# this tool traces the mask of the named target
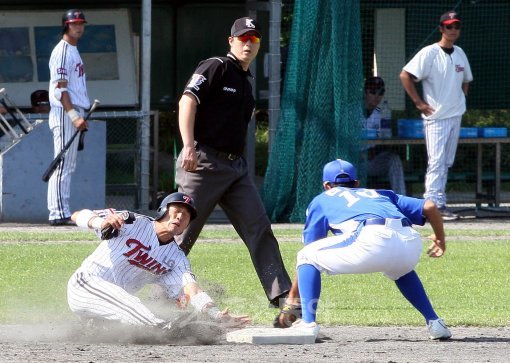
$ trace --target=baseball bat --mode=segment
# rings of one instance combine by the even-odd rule
[[[7,131],[3,125],[3,121],[1,122],[0,123],[0,129],[3,133],[5,135],[11,139],[12,141],[16,139],[17,138],[13,138],[13,136],[9,133],[11,132]],[[3,117],[2,118],[3,120]]]
[[[76,137],[81,131],[77,130],[72,136],[70,140],[64,145],[64,147],[50,164],[42,176],[42,181],[47,182],[62,160],[66,152],[69,148]],[[85,118],[86,122],[90,116],[95,109],[100,103],[100,101],[96,99],[94,101]]]
[[[10,133],[13,137],[13,139],[17,139],[21,137],[21,135],[17,133],[14,129],[10,124],[6,118],[1,114],[0,113],[0,118]]]
[[[26,127],[27,130],[30,131],[33,129],[32,124],[28,121],[24,115],[15,103],[10,98],[7,94],[4,87],[3,89],[0,89],[0,95],[2,95],[9,103],[15,110],[18,115],[22,119],[17,119],[18,123],[21,128],[21,124],[24,123]],[[4,104],[5,108],[8,109],[8,107]],[[10,111],[9,114],[10,112],[12,116],[12,114]]]
[[[7,105],[4,99],[0,101],[4,107],[11,116],[16,123],[21,129],[25,134],[28,134],[28,131],[21,122],[13,113]]]

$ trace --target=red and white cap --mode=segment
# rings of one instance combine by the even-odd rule
[[[461,20],[457,12],[453,11],[449,11],[441,15],[440,20],[440,25],[448,25],[457,22],[461,22]]]

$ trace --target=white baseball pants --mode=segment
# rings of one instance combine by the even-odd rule
[[[460,131],[462,116],[450,117],[452,118],[433,120],[424,120],[424,130],[428,159],[428,164],[425,179],[425,189],[424,198],[431,200],[440,208],[445,206],[447,201],[446,192],[448,169],[453,165],[457,148]]]
[[[304,264],[311,264],[320,271],[333,275],[340,274],[359,274],[381,272],[390,279],[396,280],[414,269],[418,262],[421,254],[422,244],[419,233],[411,227],[403,227],[399,219],[387,219],[386,225],[372,225],[362,226],[352,233],[333,236],[322,239],[309,244],[297,253],[297,267]]]
[[[120,322],[120,323],[138,326],[155,326],[165,321],[158,318],[143,304],[139,298],[130,294],[125,290],[118,286],[95,276],[91,276],[79,270],[73,274],[68,283],[67,294],[68,304],[72,312],[81,317]]]

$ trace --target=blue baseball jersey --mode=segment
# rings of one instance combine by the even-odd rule
[[[328,190],[315,197],[309,205],[306,212],[306,220],[303,235],[303,241],[305,245],[320,239],[327,237],[328,231],[337,234],[343,233],[342,226],[345,222],[354,221],[356,225],[367,219],[376,218],[406,219],[413,224],[424,225],[426,220],[423,214],[424,199],[413,198],[397,194],[390,190],[380,190],[360,188],[353,188],[337,187]]]

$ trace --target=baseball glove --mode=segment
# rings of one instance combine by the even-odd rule
[[[106,226],[101,229],[101,239],[103,240],[107,240],[118,236],[119,231],[118,230],[113,228],[111,225],[107,224]],[[135,217],[134,213],[125,211],[126,212],[123,212],[117,213],[121,215],[124,220],[125,225],[126,224],[131,224],[135,221],[136,217]]]
[[[293,322],[302,317],[302,309],[300,304],[291,304],[285,303],[279,314],[275,318],[272,325],[276,328],[287,328],[291,326]]]

